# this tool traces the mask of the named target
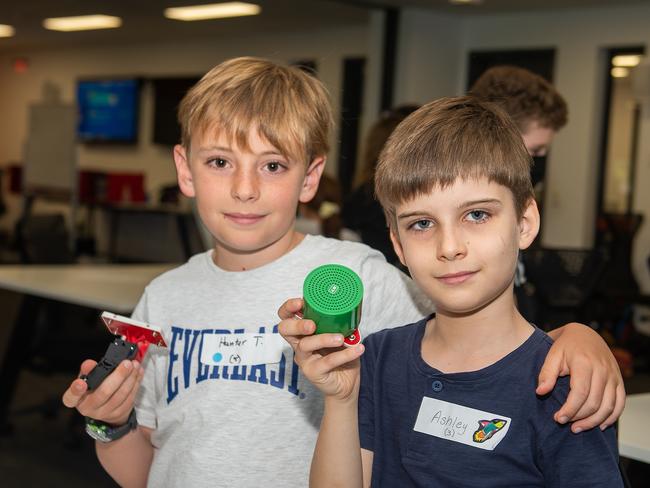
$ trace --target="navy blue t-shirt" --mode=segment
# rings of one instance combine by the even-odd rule
[[[598,428],[574,435],[568,425],[557,424],[552,417],[568,396],[569,378],[560,378],[551,395],[539,398],[535,393],[537,377],[553,340],[538,329],[518,348],[497,362],[479,371],[445,374],[429,366],[422,358],[420,350],[427,319],[417,323],[372,334],[364,342],[366,349],[361,362],[361,384],[359,404],[359,423],[361,447],[373,452],[372,486],[383,487],[559,487],[623,487],[619,469],[615,430],[611,427],[603,432]]]

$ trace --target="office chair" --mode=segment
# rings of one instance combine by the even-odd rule
[[[619,301],[624,302],[637,295],[640,289],[632,270],[632,251],[633,243],[643,221],[643,216],[639,214],[605,214],[600,217],[601,237],[602,243],[609,250],[610,258],[598,288],[600,294],[607,297],[616,297]]]
[[[537,248],[527,251],[523,255],[528,280],[533,286],[537,307],[539,326],[545,329],[553,328],[570,321],[588,322],[592,318],[588,305],[592,301],[596,289],[599,284],[609,258],[607,251],[602,249],[586,250]]]
[[[28,214],[19,219],[16,225],[16,239],[22,264],[72,264],[75,260],[65,220],[63,214]]]
[[[98,310],[25,295],[22,307],[31,309],[25,312],[33,322],[33,333],[30,339],[29,352],[22,362],[22,366],[40,375],[50,376],[55,373],[69,374],[71,378],[77,374],[79,366],[84,359],[91,357],[101,357],[106,347],[106,334],[99,320]],[[46,264],[51,265],[73,264],[75,260],[66,223],[63,214],[27,214],[16,224],[16,239],[23,264],[28,265]],[[60,396],[55,398],[47,398],[42,403],[12,411],[10,415],[24,415],[32,413],[40,413],[47,418],[55,418],[62,406]],[[76,430],[77,416],[72,416],[69,431]],[[69,435],[66,443],[73,445],[77,443],[73,435]]]

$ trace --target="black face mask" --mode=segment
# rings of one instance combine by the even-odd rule
[[[545,176],[546,168],[546,156],[533,156],[533,166],[531,172],[531,178],[533,187],[540,182],[544,180]]]

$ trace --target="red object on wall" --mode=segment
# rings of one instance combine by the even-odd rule
[[[108,173],[100,171],[86,170],[79,170],[79,200],[81,204],[110,203],[141,203],[147,201],[144,189],[144,173]],[[9,193],[22,194],[22,165],[11,165],[7,167]]]
[[[79,173],[79,201],[83,204],[89,204],[102,203],[106,201],[106,184],[107,174],[103,172],[87,170],[81,170]]]
[[[146,200],[144,189],[144,174],[140,173],[108,173],[106,181],[106,203],[140,203]]]
[[[15,194],[20,194],[22,191],[22,166],[16,165],[12,165],[8,167],[9,185],[9,189],[10,193]]]
[[[29,67],[29,62],[27,58],[20,57],[14,59],[12,65],[13,63],[13,69],[15,73],[21,74],[27,72]]]

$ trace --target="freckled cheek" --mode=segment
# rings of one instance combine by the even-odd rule
[[[301,187],[298,183],[292,180],[293,181],[271,182],[272,184],[264,185],[265,193],[270,197],[278,201],[288,202],[287,201],[297,200],[300,193]]]
[[[194,182],[195,195],[197,199],[203,201],[218,202],[224,199],[225,197],[230,195],[230,187],[222,181],[214,181],[204,178],[196,178]]]
[[[281,190],[271,192],[267,194],[267,201],[272,202],[276,207],[281,208],[291,208],[298,205],[299,192],[292,188],[279,189]]]

